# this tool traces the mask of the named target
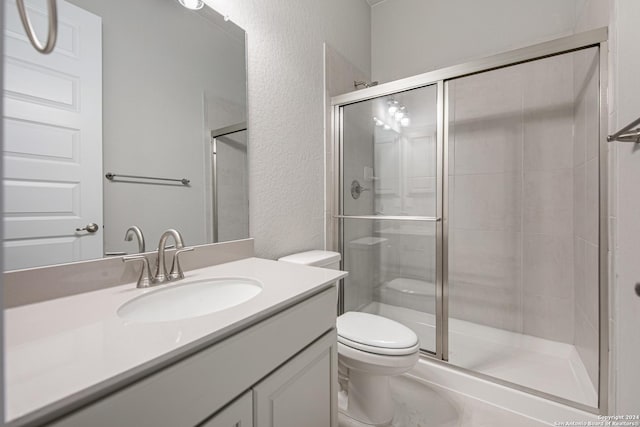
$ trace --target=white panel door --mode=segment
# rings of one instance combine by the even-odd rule
[[[103,257],[102,206],[102,57],[101,18],[64,1],[58,1],[59,27],[58,43],[53,53],[46,55],[39,54],[29,43],[22,28],[14,0],[5,0],[4,113],[4,215],[5,249],[4,268],[8,270]],[[40,37],[46,34],[46,2],[27,2],[28,12]],[[75,230],[93,222],[100,227],[95,233]]]

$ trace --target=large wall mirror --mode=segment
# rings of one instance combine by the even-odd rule
[[[186,245],[193,245],[248,237],[248,218],[245,31],[206,6],[199,10],[188,10],[176,0],[58,0],[59,34],[56,49],[49,55],[39,54],[31,47],[20,24],[15,0],[5,0],[4,105],[4,225],[5,271],[139,252],[141,247],[130,227],[136,226],[143,232],[147,252],[155,249],[161,232],[172,227],[181,231]],[[47,25],[45,0],[27,1],[29,15],[42,39]]]

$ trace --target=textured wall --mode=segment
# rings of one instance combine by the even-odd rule
[[[288,1],[282,0],[206,0],[213,8],[225,14],[248,32],[248,95],[250,194],[250,235],[256,239],[256,256],[273,258],[299,251],[323,247],[325,230],[324,217],[324,87],[323,41],[328,43],[361,70],[370,70],[370,12],[365,0],[342,1],[338,0],[317,1],[311,0]]]
[[[572,33],[576,12],[576,1],[581,4],[584,0],[540,0],[536,1],[490,0],[477,1],[461,0],[387,0],[372,7],[372,79],[384,82],[413,75],[558,37]]]

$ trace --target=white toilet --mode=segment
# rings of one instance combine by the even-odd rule
[[[346,376],[346,390],[341,390],[340,412],[357,422],[349,425],[389,426],[394,414],[394,404],[391,397],[389,382],[389,377],[402,374],[412,368],[419,359],[419,342],[415,333],[404,325],[381,316],[358,312],[347,312],[337,318],[338,357],[341,376]],[[316,250],[282,257],[280,261],[328,268],[339,269],[340,253]]]

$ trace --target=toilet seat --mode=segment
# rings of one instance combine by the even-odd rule
[[[338,342],[349,347],[366,352],[380,355],[399,356],[409,355],[415,353],[419,350],[419,343],[417,335],[409,328],[395,321],[376,315],[358,312],[348,312],[338,317],[337,324]]]
[[[419,350],[419,344],[415,344],[414,346],[406,348],[395,349],[391,349],[382,347],[378,347],[370,346],[352,341],[338,335],[338,343],[342,344],[353,349],[370,353],[383,356],[402,356],[409,355],[415,353]]]

